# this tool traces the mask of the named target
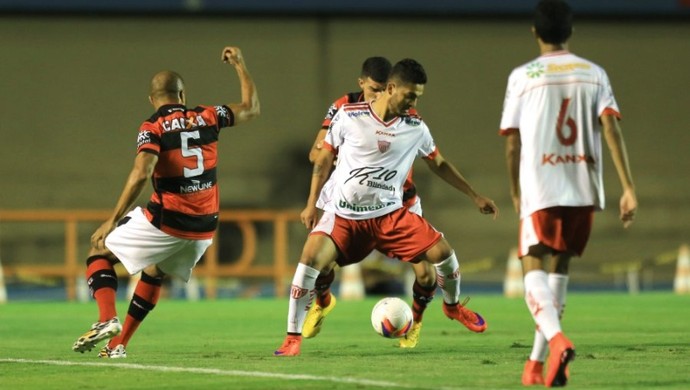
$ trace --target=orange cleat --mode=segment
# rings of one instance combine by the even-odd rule
[[[543,362],[530,360],[527,360],[523,371],[522,378],[522,384],[526,386],[539,385],[544,385],[543,370]]]
[[[302,339],[302,335],[287,335],[282,345],[274,352],[274,356],[297,356],[300,354],[300,350]]]
[[[449,318],[460,322],[471,331],[478,333],[484,332],[487,328],[487,325],[483,318],[479,314],[468,309],[464,305],[468,300],[467,298],[462,304],[458,303],[454,304],[448,304],[444,302],[443,307],[444,314]]]
[[[566,385],[569,376],[568,369],[568,365],[575,357],[575,351],[573,343],[560,332],[559,331],[549,342],[550,353],[548,359],[548,367],[544,385],[547,387],[561,387]]]

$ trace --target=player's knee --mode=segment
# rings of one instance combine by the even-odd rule
[[[149,266],[148,266],[142,270],[142,277],[145,273],[148,277],[153,278],[162,278],[166,274],[155,265],[151,265]]]
[[[453,249],[447,241],[443,238],[438,242],[425,253],[425,257],[430,263],[435,264],[439,263],[445,260],[453,254]]]
[[[416,281],[423,286],[432,286],[435,282],[435,273],[432,266],[426,262],[421,262],[412,266],[415,274]]]

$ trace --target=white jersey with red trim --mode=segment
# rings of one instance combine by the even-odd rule
[[[559,51],[541,56],[530,62],[514,69],[509,77],[500,127],[502,136],[519,129],[521,144],[521,154],[520,159],[521,219],[538,210],[556,206],[594,206],[599,210],[604,208],[603,170],[600,115],[611,114],[620,117],[618,107],[606,72],[596,64],[566,51]]]
[[[328,184],[323,187],[320,202],[326,200],[323,205],[324,211],[332,212],[344,218],[360,220],[379,217],[402,207],[403,185],[416,157],[433,158],[438,152],[428,127],[419,117],[413,115],[397,117],[386,123],[374,113],[369,103],[344,104],[333,119],[325,139],[324,147],[337,154],[337,162]]]

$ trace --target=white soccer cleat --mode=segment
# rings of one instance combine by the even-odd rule
[[[121,332],[122,328],[118,318],[115,317],[108,321],[94,323],[89,331],[88,331],[78,338],[72,346],[73,351],[83,353],[92,350],[96,344],[104,340],[107,340],[117,335]]]

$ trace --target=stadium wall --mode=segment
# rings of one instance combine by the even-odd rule
[[[430,80],[419,106],[445,156],[455,163],[480,191],[494,198],[503,211],[496,222],[477,214],[468,200],[418,166],[415,172],[426,216],[450,239],[463,259],[506,258],[515,241],[517,220],[509,201],[502,140],[497,134],[504,89],[510,69],[537,56],[528,19],[415,18],[223,17],[166,16],[157,18],[65,16],[37,17],[16,15],[0,17],[0,45],[4,52],[0,67],[0,89],[3,93],[3,119],[0,128],[4,146],[0,159],[0,175],[5,185],[0,198],[0,209],[97,209],[113,207],[133,160],[137,127],[152,112],[146,98],[149,79],[156,70],[173,69],[185,76],[190,104],[217,104],[239,100],[239,88],[233,70],[219,61],[221,47],[231,44],[241,46],[259,89],[263,115],[255,122],[223,132],[220,144],[219,177],[223,208],[301,208],[304,202],[310,177],[307,153],[330,101],[355,88],[359,66],[366,56],[383,55],[395,60],[412,56],[426,66]],[[582,267],[574,266],[575,280],[608,281],[598,272],[601,262],[653,257],[689,240],[690,198],[687,107],[690,102],[686,86],[690,84],[690,24],[684,21],[618,22],[594,19],[578,21],[570,49],[603,65],[608,71],[624,116],[623,125],[639,192],[641,206],[637,225],[625,232],[618,226],[616,209],[619,186],[611,162],[605,161],[609,209],[596,217],[596,228]],[[0,227],[0,246],[21,239],[34,249],[41,246],[21,230]],[[23,261],[2,256],[2,262]],[[495,281],[496,273],[485,276]]]

